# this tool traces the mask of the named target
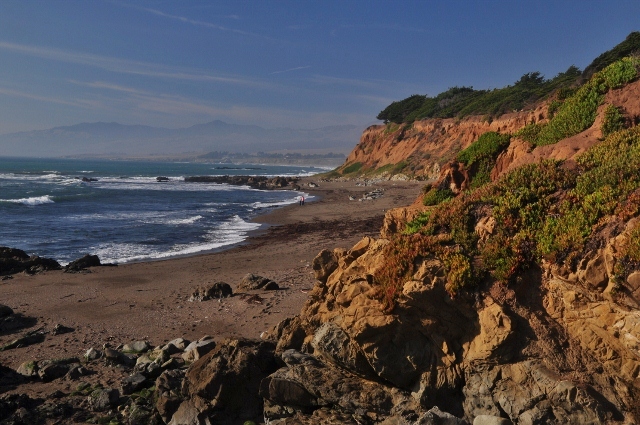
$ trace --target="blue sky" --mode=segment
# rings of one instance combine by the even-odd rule
[[[464,85],[480,89],[500,87],[516,82],[523,73],[539,71],[549,78],[573,65],[583,69],[594,58],[623,40],[629,32],[640,30],[640,0],[436,1],[265,1],[121,1],[101,0],[59,1],[1,0],[0,5],[0,134],[88,122],[104,121],[178,128],[218,119],[232,123],[274,127],[315,128],[328,125],[353,124],[364,127],[376,121],[374,116],[391,102],[416,93],[435,95],[451,86]]]

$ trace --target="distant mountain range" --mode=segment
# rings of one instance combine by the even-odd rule
[[[65,156],[110,156],[119,157],[153,155],[166,155],[186,153],[201,153],[213,151],[223,151],[245,153],[289,150],[294,151],[334,152],[347,153],[358,143],[362,128],[355,125],[330,126],[313,129],[301,129],[285,128],[267,129],[252,125],[236,125],[217,120],[204,124],[200,124],[185,128],[171,129],[137,125],[125,125],[113,122],[82,123],[75,125],[35,131],[22,132],[0,135],[0,156],[56,157]]]

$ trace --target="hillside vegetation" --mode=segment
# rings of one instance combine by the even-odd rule
[[[447,118],[477,115],[496,117],[506,113],[523,109],[549,97],[554,94],[560,102],[569,95],[575,87],[609,65],[640,50],[640,32],[632,32],[625,41],[599,56],[582,72],[576,66],[570,66],[567,70],[550,79],[545,79],[538,71],[525,74],[513,84],[500,89],[486,90],[476,90],[471,87],[453,87],[434,97],[416,94],[402,100],[393,102],[378,114],[377,118],[387,123],[408,123],[427,118]]]
[[[634,123],[620,119],[619,111],[614,107],[616,114],[606,107],[602,126],[607,128],[606,139],[577,157],[575,166],[567,167],[563,161],[549,159],[519,167],[492,183],[488,177],[497,157],[509,144],[510,136],[492,132],[481,135],[476,142],[458,154],[457,160],[468,168],[471,190],[464,190],[455,195],[447,181],[426,186],[423,202],[428,208],[407,225],[405,231],[387,246],[386,260],[377,277],[385,304],[391,309],[407,277],[415,273],[413,265],[426,258],[438,258],[447,270],[447,289],[452,295],[485,279],[495,280],[506,283],[519,278],[526,269],[546,262],[573,269],[586,248],[596,246],[598,234],[604,227],[629,220],[640,213],[640,127],[624,128]],[[578,133],[593,124],[596,111],[608,89],[621,87],[637,78],[640,61],[634,58],[623,58],[600,71],[561,105],[556,114],[548,123],[529,126],[516,134],[538,145],[551,144]],[[621,268],[615,272],[622,283],[631,271],[640,267],[640,246],[637,238],[629,246],[627,251],[619,253]],[[489,233],[478,232],[478,225],[481,221],[492,229]],[[634,232],[640,235],[640,225]]]

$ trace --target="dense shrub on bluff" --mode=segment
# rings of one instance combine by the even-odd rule
[[[640,126],[613,133],[600,144],[578,157],[576,167],[566,167],[562,161],[548,160],[518,168],[496,182],[487,184],[473,191],[464,192],[429,209],[409,224],[403,234],[397,236],[387,247],[387,260],[376,277],[387,305],[391,306],[406,277],[413,274],[415,265],[425,258],[439,258],[445,266],[448,274],[448,291],[453,294],[483,279],[507,282],[518,277],[520,271],[546,261],[572,268],[600,229],[608,224],[630,219],[640,214]],[[640,249],[630,248],[625,261],[629,264],[640,264]],[[490,222],[491,232],[483,234],[477,231],[480,222]],[[629,274],[632,268],[620,272]]]
[[[404,123],[427,118],[442,118],[463,117],[471,115],[479,115],[494,117],[531,105],[555,93],[555,97],[561,101],[582,81],[588,80],[596,73],[625,57],[640,51],[640,32],[632,32],[623,42],[599,56],[582,72],[577,67],[572,66],[552,79],[545,79],[538,71],[525,74],[515,83],[500,89],[486,90],[476,90],[471,87],[453,87],[434,97],[416,94],[402,100],[393,102],[378,114],[377,119],[387,122]]]

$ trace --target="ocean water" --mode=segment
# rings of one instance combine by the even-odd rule
[[[250,221],[253,217],[272,208],[294,203],[302,192],[256,190],[245,186],[205,183],[186,183],[184,177],[200,175],[234,175],[295,176],[312,175],[326,170],[317,167],[115,161],[53,159],[0,158],[0,245],[24,250],[28,253],[55,259],[65,264],[86,254],[97,254],[102,262],[124,263],[187,255],[226,247],[244,241],[250,231],[259,229],[260,225]],[[168,182],[156,182],[158,176],[169,177]],[[82,177],[96,181],[82,181]]]

